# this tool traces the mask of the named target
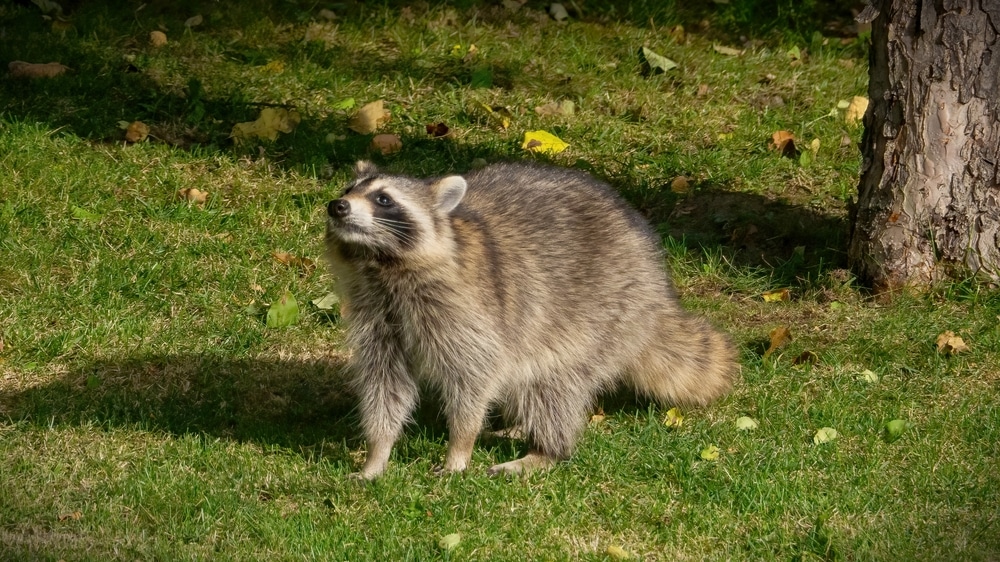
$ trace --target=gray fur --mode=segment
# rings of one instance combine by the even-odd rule
[[[663,265],[662,244],[643,219],[606,185],[577,171],[523,164],[496,164],[465,175],[428,180],[382,174],[371,163],[358,163],[355,180],[341,199],[331,202],[327,228],[328,257],[337,281],[348,332],[354,386],[360,398],[361,423],[368,443],[368,457],[360,475],[372,479],[384,471],[392,447],[417,404],[420,382],[440,391],[451,435],[444,470],[464,470],[489,408],[499,405],[508,421],[518,425],[529,441],[530,453],[521,459],[493,467],[490,472],[514,472],[547,466],[570,455],[587,419],[587,413],[599,393],[623,383],[664,404],[705,404],[727,392],[737,371],[734,351],[726,336],[681,309]]]

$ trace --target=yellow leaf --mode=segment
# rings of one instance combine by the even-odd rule
[[[717,446],[713,445],[709,445],[701,450],[700,457],[704,460],[714,461],[718,459],[720,454],[720,450]]]
[[[627,551],[621,547],[614,545],[606,547],[606,554],[612,558],[618,560],[624,560],[632,558],[632,554]]]
[[[854,96],[851,101],[846,110],[845,121],[848,125],[856,125],[863,117],[867,109],[869,102],[868,98],[860,96]]]
[[[391,113],[384,109],[384,104],[383,100],[378,100],[369,103],[362,107],[351,119],[348,126],[350,129],[360,134],[370,134],[390,119]]]
[[[556,154],[566,149],[570,145],[554,135],[543,130],[537,130],[535,131],[529,131],[525,133],[524,140],[522,144],[522,148],[531,151],[552,154]]]
[[[490,106],[480,102],[476,102],[476,106],[482,115],[483,115],[493,123],[505,130],[510,126],[512,114],[506,107],[500,106]]]
[[[255,138],[265,139],[273,141],[277,139],[279,132],[284,133],[292,132],[302,119],[296,111],[279,108],[264,108],[256,121],[235,124],[232,130],[231,137],[238,141],[243,142],[249,141]]]
[[[683,424],[684,416],[678,407],[674,407],[669,409],[664,420],[664,424],[668,427],[679,427]]]
[[[788,301],[790,298],[790,290],[786,288],[774,290],[763,292],[762,296],[765,302],[773,302]]]

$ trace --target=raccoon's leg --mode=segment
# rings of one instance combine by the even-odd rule
[[[491,467],[488,472],[492,475],[503,473],[519,473],[550,467],[562,460],[569,458],[580,434],[585,427],[588,412],[596,391],[592,382],[597,379],[587,373],[582,376],[558,377],[554,380],[538,381],[512,391],[509,401],[506,405],[508,417],[514,420],[523,430],[529,445],[529,451],[524,457]]]
[[[678,309],[661,311],[656,334],[650,339],[649,344],[625,374],[626,379],[638,392],[664,404],[683,404],[704,405],[726,393],[731,387],[738,368],[735,350],[728,338],[701,318],[691,316]]]
[[[442,472],[460,472],[466,469],[470,461],[475,442],[481,431],[488,412],[490,401],[488,395],[480,389],[475,390],[467,388],[461,391],[451,393],[445,396],[445,406],[449,429],[448,450]]]
[[[419,398],[417,385],[405,368],[405,363],[393,349],[372,349],[379,346],[372,346],[364,351],[365,357],[359,357],[355,370],[354,386],[360,397],[359,407],[361,422],[367,445],[367,455],[362,470],[354,476],[368,480],[375,478],[385,471],[392,448],[402,431],[404,425],[410,418]]]

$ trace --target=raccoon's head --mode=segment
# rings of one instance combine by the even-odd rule
[[[382,174],[371,162],[361,161],[355,165],[355,178],[347,187],[340,198],[328,202],[327,243],[341,247],[350,255],[379,257],[397,257],[438,252],[450,242],[449,214],[461,201],[465,194],[467,183],[460,175],[431,180],[425,180]]]

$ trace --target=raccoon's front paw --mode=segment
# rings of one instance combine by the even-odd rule
[[[460,466],[449,466],[447,463],[443,465],[435,465],[432,469],[432,474],[435,476],[444,476],[452,474],[459,474],[464,472],[467,467],[464,463]]]
[[[357,472],[349,473],[347,477],[348,480],[356,482],[363,483],[374,481],[378,476],[378,474],[367,474],[361,470]]]

